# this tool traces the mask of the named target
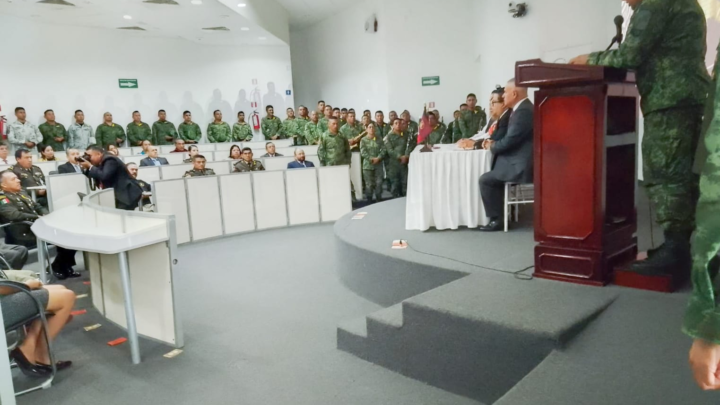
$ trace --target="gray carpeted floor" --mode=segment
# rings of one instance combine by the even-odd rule
[[[20,397],[19,404],[71,404],[75,405],[152,404],[232,404],[257,405],[412,404],[478,404],[473,401],[424,384],[363,361],[336,349],[336,326],[344,320],[360,317],[381,308],[349,292],[337,279],[335,267],[343,264],[334,255],[332,225],[320,225],[247,235],[180,248],[180,298],[178,304],[182,313],[186,344],[184,353],[172,359],[162,357],[171,348],[142,340],[143,364],[131,366],[128,346],[108,347],[105,343],[124,334],[119,329],[105,322],[92,310],[75,318],[58,340],[57,352],[60,358],[75,360],[75,366],[60,375],[52,389]],[[102,322],[102,328],[89,332],[81,327]],[[72,286],[80,292],[89,288],[77,280]],[[89,298],[78,300],[78,307],[90,305]]]

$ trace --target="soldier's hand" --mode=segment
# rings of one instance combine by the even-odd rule
[[[357,140],[353,139],[352,138],[349,142],[349,145],[352,146],[356,145],[358,142]]]
[[[379,164],[381,159],[379,158],[372,158],[371,162],[375,165]]]
[[[116,138],[116,142],[118,145],[122,143],[123,141],[122,139],[118,138]]]
[[[695,380],[702,390],[716,390],[720,389],[720,345],[700,339],[695,339],[689,354],[689,361]]]
[[[39,189],[41,190],[37,190],[37,195],[42,196],[46,195],[46,190]]]
[[[55,137],[54,140],[59,143],[63,142],[64,140],[64,138],[60,137]]]
[[[578,65],[587,65],[588,63],[589,58],[589,54],[584,54],[586,55],[580,55],[574,58],[569,61],[569,64]]]
[[[31,142],[27,141],[29,142],[25,142],[25,145],[29,148],[33,148],[35,145],[35,143]]]
[[[276,140],[280,137],[276,135],[274,136],[272,136],[271,138],[272,140]]]
[[[167,136],[165,137],[166,141],[173,141],[174,138],[171,136]]]

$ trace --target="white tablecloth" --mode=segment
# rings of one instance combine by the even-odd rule
[[[424,230],[434,227],[440,230],[449,229],[456,229],[460,226],[475,227],[486,224],[487,220],[480,196],[479,185],[479,176],[491,170],[491,152],[482,150],[462,150],[453,145],[438,145],[441,149],[433,149],[433,153],[420,153],[421,145],[410,156],[406,209],[406,230]]]

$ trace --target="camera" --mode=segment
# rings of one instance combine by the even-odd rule
[[[84,156],[80,156],[76,158],[76,160],[78,163],[83,162],[89,162],[90,160],[90,156],[87,154],[82,155]]]

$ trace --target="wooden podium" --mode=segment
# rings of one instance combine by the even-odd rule
[[[637,254],[635,195],[637,168],[636,164],[638,132],[639,100],[632,73],[612,68],[544,63],[538,59],[516,63],[516,86],[540,88],[535,94],[534,131],[535,239],[540,244],[535,247],[535,277],[601,286],[612,281],[613,269],[634,260]]]

